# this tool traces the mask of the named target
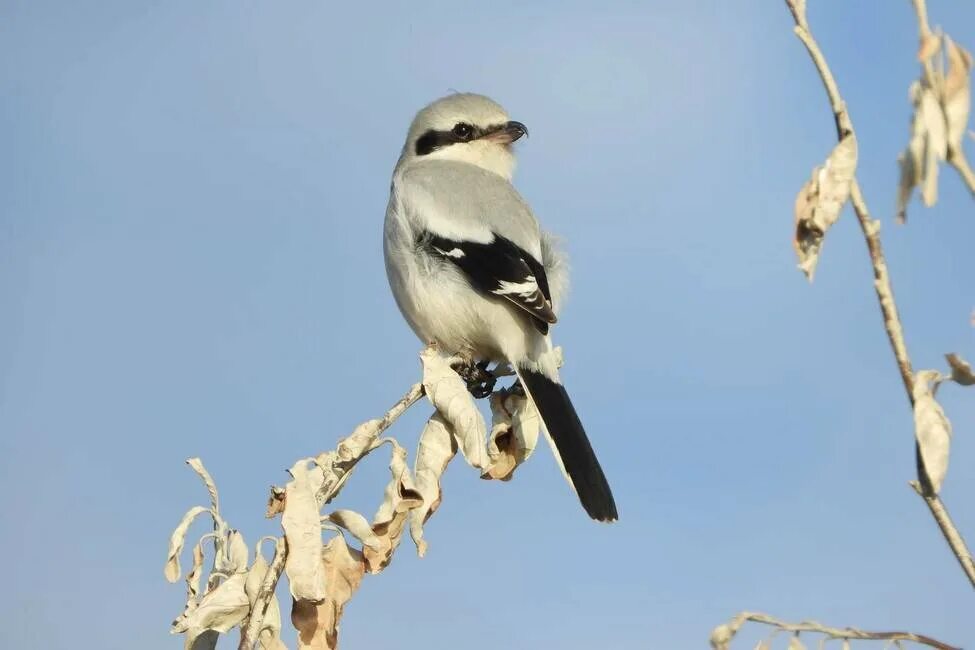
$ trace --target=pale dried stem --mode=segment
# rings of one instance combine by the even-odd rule
[[[947,152],[946,161],[957,171],[963,182],[975,198],[975,173],[966,158],[962,148],[949,143]],[[927,13],[926,0],[912,0],[918,23],[919,41],[923,44],[932,34]],[[934,78],[934,70],[930,58],[923,61],[924,70],[928,84],[931,85]]]
[[[943,503],[937,495],[929,496],[924,493],[919,482],[912,480],[911,485],[928,507],[933,517],[938,524],[961,567],[971,582],[975,586],[975,561],[960,534],[955,527]]]
[[[875,277],[874,286],[881,310],[887,335],[909,400],[913,408],[913,372],[880,238],[880,223],[871,217],[856,178],[851,185],[850,200],[866,241]],[[807,49],[822,80],[833,112],[838,140],[854,131],[852,123],[835,80],[823,54],[809,29],[804,10],[804,3],[797,0],[785,0],[796,22],[794,30]],[[918,491],[928,506],[943,535],[971,583],[975,588],[975,569],[972,565],[972,556],[940,498],[929,490]],[[924,8],[924,0],[915,0],[915,7]],[[923,25],[927,28],[925,12]]]
[[[942,642],[925,635],[902,631],[890,631],[874,632],[866,631],[855,628],[840,628],[824,625],[815,621],[804,621],[797,623],[786,622],[760,612],[742,612],[733,618],[728,624],[733,636],[745,622],[753,622],[770,626],[784,632],[797,633],[803,632],[821,634],[826,636],[826,641],[843,639],[860,640],[909,641],[940,650],[960,650],[954,646]]]
[[[284,537],[276,539],[275,552],[263,581],[255,603],[251,610],[247,624],[242,633],[239,645],[239,650],[252,650],[259,639],[267,609],[274,595],[279,580],[284,568],[287,553],[287,549]]]

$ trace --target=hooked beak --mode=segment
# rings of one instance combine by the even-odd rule
[[[516,121],[510,121],[481,137],[482,139],[501,144],[511,144],[522,137],[528,135],[527,127],[523,123]]]

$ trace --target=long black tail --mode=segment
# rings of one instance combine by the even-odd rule
[[[546,429],[554,442],[560,461],[586,512],[595,520],[608,522],[618,520],[618,515],[613,495],[579,418],[564,387],[540,373],[519,367],[517,371],[524,387],[538,410]]]

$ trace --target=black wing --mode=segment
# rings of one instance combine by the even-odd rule
[[[549,324],[554,324],[557,320],[552,308],[550,291],[543,265],[526,251],[506,238],[495,234],[493,242],[485,244],[453,240],[428,233],[421,240],[431,253],[457,266],[465,275],[472,286],[478,290],[506,299],[532,316],[535,327],[543,333],[547,333]]]

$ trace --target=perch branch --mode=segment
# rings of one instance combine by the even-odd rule
[[[251,610],[250,616],[246,626],[243,631],[239,645],[239,650],[252,650],[259,638],[263,627],[264,619],[268,607],[274,595],[276,587],[284,568],[287,552],[287,548],[283,537],[277,539],[275,545],[275,553],[266,573],[256,600]]]
[[[910,403],[913,409],[913,372],[896,303],[880,238],[880,223],[871,217],[858,183],[854,177],[851,187],[850,200],[866,241],[874,273],[874,287],[883,317],[885,329]],[[835,80],[823,54],[809,29],[805,13],[805,0],[785,0],[796,22],[794,31],[808,51],[823,82],[833,112],[838,138],[854,132],[853,125]],[[972,561],[972,556],[940,498],[929,489],[919,491],[942,533],[973,587],[975,587],[975,565]],[[923,4],[923,0],[915,0],[915,5]]]
[[[725,650],[739,630],[747,621],[775,627],[777,631],[795,633],[805,632],[826,635],[824,641],[845,639],[852,640],[869,640],[894,642],[909,641],[940,650],[960,650],[960,649],[927,636],[910,632],[898,631],[871,632],[853,628],[839,628],[824,625],[815,621],[804,621],[797,623],[790,623],[759,612],[742,612],[734,617],[728,623],[718,627],[712,634],[711,645],[717,650]]]
[[[947,148],[946,161],[955,169],[970,192],[975,198],[975,173],[969,163],[962,148],[949,142]],[[933,35],[929,23],[926,4],[926,0],[912,0],[918,23],[919,39],[922,45]],[[929,58],[923,62],[926,77],[929,83],[934,79],[934,70]]]

